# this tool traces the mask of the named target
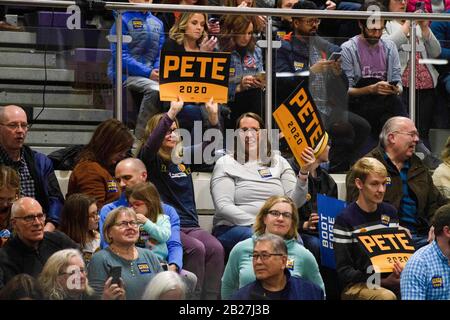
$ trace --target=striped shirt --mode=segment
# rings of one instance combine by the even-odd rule
[[[334,250],[336,262],[336,270],[343,288],[350,285],[366,281],[373,274],[367,272],[368,268],[371,264],[370,260],[358,243],[357,236],[360,233],[386,228],[399,228],[399,223],[395,207],[384,202],[379,204],[376,211],[372,212],[365,212],[358,206],[356,202],[353,202],[342,211],[336,218],[334,226]]]
[[[401,296],[402,300],[450,300],[450,271],[449,260],[442,252],[436,241],[431,242],[433,243],[419,249],[408,261],[401,275]]]

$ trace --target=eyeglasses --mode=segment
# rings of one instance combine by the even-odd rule
[[[178,129],[176,128],[172,129],[170,129],[166,132],[166,136],[169,135],[170,135]]]
[[[280,212],[276,210],[272,210],[268,211],[268,213],[269,214],[277,218],[281,216],[283,216],[283,218],[290,219],[292,218],[292,213],[288,212]]]
[[[245,128],[239,128],[238,131],[240,134],[244,134],[248,133],[255,134],[260,133],[258,132],[262,129],[258,128],[247,128],[243,127]]]
[[[36,218],[37,219],[41,222],[45,220],[46,215],[43,213],[39,213],[37,214],[33,214],[22,217],[14,217],[14,219],[20,219],[24,221],[26,223],[30,224],[34,222]]]
[[[6,124],[0,123],[0,125],[6,126],[9,129],[13,131],[17,130],[17,129],[21,128],[25,131],[27,131],[30,127],[31,126],[27,123],[10,123]]]
[[[67,268],[72,270],[71,271],[65,272],[60,272],[59,275],[74,275],[79,273],[83,273],[86,274],[87,272],[88,271],[84,269],[86,268]]]
[[[317,19],[306,19],[302,20],[304,23],[310,26],[312,26],[316,24],[319,25],[321,22],[321,20],[316,18]]]
[[[392,133],[397,133],[401,134],[408,135],[412,138],[417,137],[419,137],[419,133],[417,131],[407,132],[399,131],[395,131]]]
[[[282,256],[285,254],[279,253],[271,253],[264,252],[260,253],[255,253],[248,255],[256,261],[259,258],[261,258],[262,261],[266,261],[272,256]]]
[[[139,225],[137,221],[133,220],[131,221],[124,221],[117,223],[113,224],[118,227],[120,228],[118,229],[124,229],[128,227],[129,226],[133,228],[135,228]]]

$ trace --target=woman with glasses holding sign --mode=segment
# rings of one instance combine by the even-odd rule
[[[288,161],[278,153],[272,150],[268,138],[268,133],[261,117],[253,113],[244,113],[236,122],[236,141],[233,154],[226,155],[217,160],[212,176],[210,188],[215,209],[213,235],[219,239],[228,254],[236,243],[251,237],[252,233],[252,226],[255,222],[255,218],[262,205],[270,196],[285,195],[293,199],[297,207],[301,207],[306,201],[308,173],[315,160],[314,154],[311,148],[307,148],[302,155],[305,162],[297,178]]]
[[[253,227],[254,231],[252,238],[243,241],[237,244],[231,251],[223,276],[221,289],[222,299],[228,299],[239,289],[255,280],[255,274],[252,263],[253,255],[252,257],[255,240],[259,237],[265,234],[274,234],[283,238],[287,248],[287,254],[286,269],[290,271],[290,275],[298,276],[313,282],[324,290],[324,284],[319,271],[317,263],[313,255],[306,249],[298,243],[298,226],[299,220],[296,207],[294,203],[289,197],[283,196],[271,196],[264,204],[256,217]],[[271,257],[267,255],[260,255],[261,263],[265,264],[270,262]]]
[[[18,198],[19,194],[20,184],[19,177],[16,171],[10,167],[2,165],[0,165],[0,248],[7,242],[11,235],[10,217],[12,202]]]
[[[107,293],[107,298],[115,300],[119,299],[136,300],[140,300],[148,283],[155,274],[163,270],[158,259],[151,251],[144,248],[140,248],[135,245],[139,236],[139,224],[135,211],[130,208],[120,207],[110,212],[105,221],[103,228],[103,234],[109,246],[106,248],[94,254],[88,267],[88,278],[98,297],[105,295],[105,286],[108,288]]]
[[[144,137],[146,142],[138,152],[138,157],[145,163],[150,180],[157,188],[164,202],[174,207],[180,217],[180,223],[181,227],[180,234],[184,252],[184,269],[193,272],[197,277],[197,289],[202,299],[217,299],[220,293],[220,278],[223,272],[224,256],[223,248],[219,241],[208,232],[200,228],[194,194],[194,189],[190,165],[185,162],[193,163],[198,159],[196,155],[200,155],[200,160],[207,161],[202,156],[208,157],[203,152],[212,142],[207,140],[198,145],[184,147],[177,130],[179,128],[177,116],[183,107],[183,101],[171,102],[171,107],[167,113],[154,115],[148,122]],[[211,99],[206,105],[208,116],[208,128],[220,130],[218,112],[218,104]]]

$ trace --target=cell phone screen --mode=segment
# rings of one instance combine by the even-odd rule
[[[121,273],[122,269],[121,266],[112,266],[110,270],[110,275],[112,278],[111,284],[119,284],[120,282]]]

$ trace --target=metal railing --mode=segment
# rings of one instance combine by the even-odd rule
[[[116,53],[116,99],[115,112],[117,119],[122,120],[122,80],[121,76],[122,72],[122,23],[121,16],[124,11],[179,12],[203,12],[209,14],[218,14],[259,15],[268,17],[268,22],[266,25],[266,35],[272,35],[272,16],[306,17],[311,16],[326,19],[359,19],[368,18],[373,16],[373,12],[334,10],[330,11],[324,10],[302,10],[271,8],[247,8],[212,6],[181,5],[159,4],[141,4],[127,3],[105,2],[105,10],[113,10],[117,12],[116,19],[117,48]],[[415,75],[416,35],[415,29],[416,21],[424,20],[443,21],[450,21],[450,14],[442,13],[409,13],[387,12],[378,12],[377,16],[384,20],[396,19],[407,20],[411,21],[410,41],[411,45],[410,59],[409,100],[409,113],[412,120],[415,121]],[[272,46],[273,40],[271,36],[267,37],[266,60],[266,72],[267,90],[265,91],[266,123],[266,127],[272,128],[272,58]],[[28,6],[33,7],[67,8],[70,6],[76,5],[76,1],[28,0],[0,0],[0,5]]]

